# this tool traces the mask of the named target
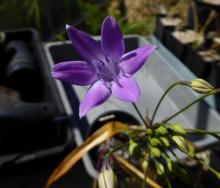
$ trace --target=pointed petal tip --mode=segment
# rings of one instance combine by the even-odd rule
[[[104,21],[107,20],[115,21],[115,18],[112,16],[107,16],[104,20]]]
[[[66,28],[67,31],[71,26],[67,24],[66,25],[65,29]]]
[[[51,70],[51,75],[53,78],[57,78],[57,73],[55,69],[55,65]]]
[[[152,49],[155,50],[159,49],[159,47],[154,45],[152,45]]]
[[[54,78],[56,78],[56,76],[54,72],[53,73],[53,69],[51,72],[51,76]]]
[[[81,104],[80,103],[79,110],[79,118],[81,119],[86,115],[86,111],[84,110],[83,109]]]
[[[79,119],[81,119],[86,115],[79,112]]]
[[[149,44],[144,47],[143,46],[143,50],[145,48],[150,50],[149,51],[153,52],[153,51],[158,49],[158,47],[157,46],[152,44]]]

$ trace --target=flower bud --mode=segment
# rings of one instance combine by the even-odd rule
[[[166,162],[167,168],[169,172],[173,172],[174,170],[174,162],[167,156],[163,156]]]
[[[202,94],[206,94],[212,92],[215,88],[210,84],[206,81],[202,79],[194,79],[196,80],[191,80],[193,81],[189,82],[188,86],[192,88],[195,92]]]
[[[148,163],[149,164],[147,160],[143,160],[140,165],[142,170],[145,172],[148,167]]]
[[[146,128],[146,133],[147,135],[151,135],[152,134],[152,130],[148,128],[147,130]]]
[[[170,144],[169,140],[165,137],[160,137],[161,142],[167,147],[171,146],[170,145]]]
[[[149,138],[149,141],[152,146],[157,146],[161,145],[161,141],[157,138]]]
[[[155,134],[160,135],[167,135],[168,133],[167,129],[165,129],[167,128],[162,125],[160,126],[159,127],[155,129]]]
[[[174,169],[173,165],[173,161],[172,160],[168,158],[166,161],[168,170],[171,172],[173,172],[173,167]]]
[[[179,124],[173,124],[168,127],[168,128],[174,132],[174,133],[179,134],[186,134],[186,132],[184,128]]]
[[[98,176],[98,182],[99,188],[115,188],[116,186],[116,177],[112,169],[108,163],[105,163],[103,166],[101,171],[99,175]]]
[[[189,141],[185,140],[185,138],[181,136],[174,135],[173,137],[172,135],[172,140],[176,143],[177,147],[183,152],[192,157],[195,155],[194,147],[193,146]]]
[[[154,161],[156,169],[157,174],[159,175],[163,175],[165,171],[163,164],[159,163],[161,162],[155,161]]]
[[[161,153],[159,149],[155,147],[150,147],[150,151],[153,156],[156,157],[160,157]]]

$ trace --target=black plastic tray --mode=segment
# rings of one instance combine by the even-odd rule
[[[29,161],[35,159],[44,157],[63,152],[67,146],[71,143],[72,137],[71,131],[69,127],[70,123],[55,84],[50,75],[50,70],[46,61],[42,47],[42,45],[37,32],[31,29],[23,29],[21,30],[5,31],[5,41],[0,44],[0,51],[1,61],[0,63],[2,75],[0,79],[0,86],[6,88],[17,95],[16,101],[14,103],[1,106],[0,111],[0,165],[12,162],[16,163]],[[27,46],[31,55],[36,71],[36,79],[34,83],[30,78],[17,79],[16,81],[21,82],[23,90],[22,91],[27,98],[21,96],[21,90],[14,90],[8,82],[6,74],[4,72],[11,58],[6,53],[6,46],[12,41],[23,41]],[[6,99],[8,93],[6,91]]]

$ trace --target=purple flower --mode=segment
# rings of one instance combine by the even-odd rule
[[[80,105],[79,116],[82,117],[92,108],[101,104],[107,100],[112,95],[121,100],[129,102],[136,102],[140,95],[140,91],[136,82],[131,76],[140,69],[146,60],[155,49],[155,46],[149,45],[139,48],[125,54],[124,53],[124,40],[121,32],[114,18],[112,17],[108,17],[103,21],[101,33],[101,43],[97,42],[93,38],[71,26],[67,25],[66,28],[68,35],[78,53],[80,54],[84,61],[71,61],[59,63],[54,66],[52,70],[52,77],[72,84],[84,86],[91,85],[88,91]]]

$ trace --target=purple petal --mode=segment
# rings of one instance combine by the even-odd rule
[[[81,103],[80,106],[79,114],[80,118],[86,115],[87,112],[94,107],[95,107],[101,104],[107,100],[111,95],[111,94],[110,90],[106,87],[105,83],[100,81],[97,81],[88,91],[85,97]]]
[[[116,97],[124,101],[130,102],[134,102],[137,101],[140,95],[140,90],[136,82],[132,77],[127,78],[125,77],[121,77],[117,82],[113,82],[111,90],[112,90],[112,94]]]
[[[96,80],[96,76],[94,68],[87,64],[89,63],[82,61],[69,61],[67,62],[59,63],[53,66],[52,71],[51,70],[52,77],[69,83],[72,84],[79,85],[83,86],[92,84]]]
[[[101,42],[102,48],[104,52],[107,56],[111,58],[115,61],[119,59],[124,53],[124,41],[123,36],[114,18],[109,16],[103,22],[102,27],[101,38],[102,38]]]
[[[75,28],[68,25],[66,25],[67,35],[68,33],[69,38],[72,42],[74,47],[76,50],[81,56],[85,61],[93,63],[93,65],[94,65],[101,60],[100,59],[104,56],[103,55],[100,44],[84,32],[80,31]]]
[[[129,52],[123,55],[120,61],[120,66],[124,71],[124,72],[129,74],[132,75],[138,71],[143,65],[145,62],[156,48],[156,46],[151,45],[147,45],[149,46],[142,47]]]

